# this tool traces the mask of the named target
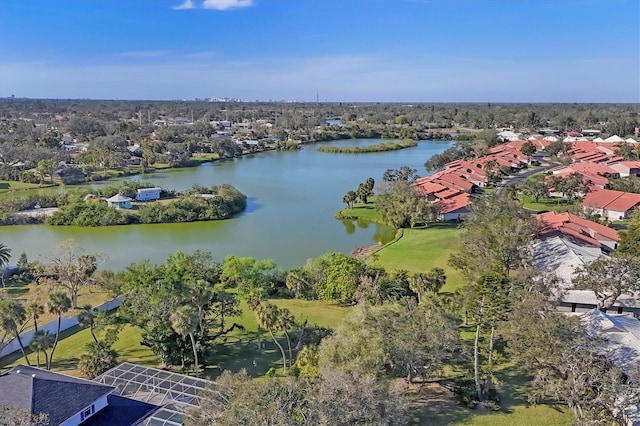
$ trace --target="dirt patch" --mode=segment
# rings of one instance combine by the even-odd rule
[[[27,216],[35,217],[40,216],[50,216],[54,214],[54,213],[58,211],[58,207],[52,207],[50,208],[44,208],[32,209],[16,212],[16,214]]]
[[[379,242],[375,244],[376,245],[361,247],[356,247],[351,253],[352,256],[358,259],[363,260],[365,259],[374,252],[380,249],[383,245],[383,244]]]
[[[429,382],[431,383],[413,384],[408,386],[407,392],[410,397],[411,410],[414,414],[412,421],[413,424],[444,425],[449,425],[465,419],[470,415],[470,411],[463,407],[455,398],[451,391],[437,382]]]

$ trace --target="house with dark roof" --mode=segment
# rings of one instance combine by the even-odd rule
[[[115,387],[36,368],[20,365],[0,374],[0,407],[10,407],[24,410],[34,415],[43,414],[47,415],[51,426],[130,426],[138,423],[155,411],[158,407],[154,405],[120,396],[114,393]]]

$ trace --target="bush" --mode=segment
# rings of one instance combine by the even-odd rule
[[[62,225],[87,226],[95,227],[98,226],[124,225],[132,222],[132,218],[109,206],[105,203],[97,201],[91,201],[87,202],[78,202],[66,205],[61,208],[46,220],[49,225]]]

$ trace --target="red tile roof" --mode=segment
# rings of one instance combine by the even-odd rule
[[[608,178],[596,174],[592,174],[581,172],[577,172],[568,166],[567,168],[556,170],[553,172],[553,176],[558,177],[565,177],[573,174],[578,173],[583,176],[584,180],[590,180],[593,185],[601,187],[601,188],[607,185],[609,182]],[[546,180],[550,180],[551,176],[547,176]]]
[[[640,169],[640,161],[622,161],[615,164],[610,165],[611,168],[620,172],[628,173],[633,169]]]
[[[441,199],[445,199],[453,197],[461,194],[462,193],[460,190],[453,188],[449,188],[451,189],[446,189],[442,191],[438,192],[434,194],[435,197]]]
[[[446,186],[452,187],[460,189],[464,191],[472,191],[474,184],[468,181],[458,174],[454,173],[444,173],[439,176],[438,180],[434,180],[434,182],[442,184]]]
[[[640,206],[640,194],[627,193],[625,192],[610,190],[599,190],[587,194],[583,200],[583,206],[607,210],[617,212],[626,212]]]
[[[602,247],[601,240],[617,241],[621,240],[617,232],[611,228],[569,213],[552,212],[538,214],[537,219],[542,222],[545,226],[541,232],[542,235],[555,231],[572,236],[592,245]]]
[[[439,214],[443,214],[452,213],[457,211],[468,207],[472,204],[471,201],[473,197],[468,194],[464,193],[454,197],[434,203],[434,207],[435,206]]]
[[[419,178],[413,185],[415,189],[423,194],[427,195],[432,194],[443,191],[449,189],[448,187],[437,183],[428,181],[422,181],[421,183]]]
[[[581,162],[577,163],[573,163],[568,167],[581,174],[597,174],[603,176],[607,174],[613,175],[617,175],[618,173],[615,169],[603,164],[587,162]]]

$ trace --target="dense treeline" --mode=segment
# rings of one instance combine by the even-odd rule
[[[249,103],[47,100],[4,100],[0,101],[0,164],[12,165],[20,162],[33,167],[41,160],[53,158],[57,161],[68,161],[72,157],[59,142],[67,131],[76,142],[88,144],[88,149],[76,157],[77,164],[88,178],[100,177],[103,171],[113,168],[134,167],[141,171],[157,163],[174,167],[198,164],[191,155],[213,153],[222,158],[230,158],[245,151],[264,150],[267,138],[283,141],[294,140],[311,142],[349,138],[420,139],[449,139],[463,135],[469,131],[506,127],[515,129],[526,128],[532,131],[545,127],[567,130],[594,128],[607,135],[631,136],[637,126],[640,109],[639,105],[591,104],[333,104],[304,103],[300,104]],[[128,163],[130,154],[127,145],[139,144],[143,151],[139,158],[140,162]],[[235,143],[228,136],[230,129],[236,139],[257,139],[259,144],[247,146]],[[3,167],[0,171],[0,178],[16,180],[18,171]],[[246,124],[239,129],[229,128],[222,124],[226,122]],[[338,118],[342,124],[329,124],[327,118]]]
[[[596,128],[608,134],[630,135],[638,120],[639,106],[635,104],[510,104],[488,103],[466,104],[444,103],[439,104],[351,103],[301,103],[291,104],[281,103],[170,101],[67,100],[24,99],[1,99],[0,104],[0,119],[24,118],[49,122],[58,122],[58,117],[64,117],[62,123],[67,129],[89,135],[103,136],[123,129],[150,125],[155,120],[167,117],[183,117],[198,120],[226,120],[237,122],[266,119],[281,127],[296,130],[323,125],[327,117],[339,118],[345,123],[393,124],[406,125],[425,124],[424,129],[462,127],[481,129],[495,127],[533,128],[550,127],[563,129]],[[123,124],[116,123],[130,119],[137,123]],[[89,113],[93,120],[85,119]]]

